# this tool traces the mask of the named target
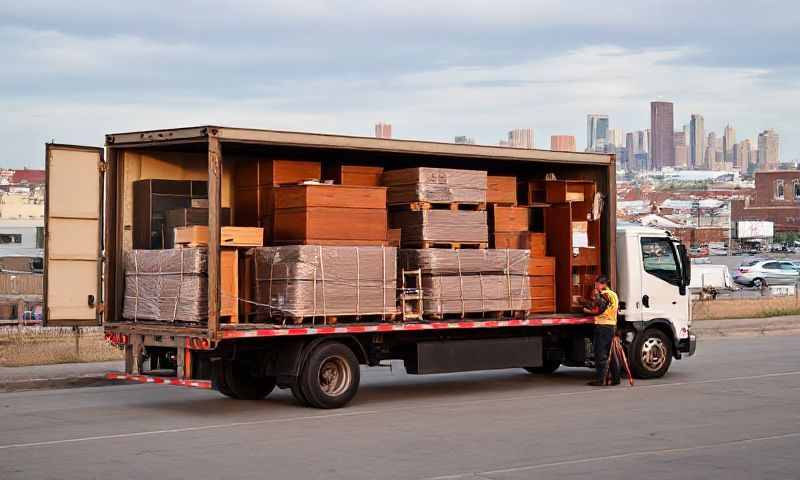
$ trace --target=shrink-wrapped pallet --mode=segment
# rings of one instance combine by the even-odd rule
[[[444,275],[473,274],[477,273],[488,274],[492,273],[499,274],[526,275],[528,270],[529,250],[515,249],[465,249],[459,250],[431,248],[427,249],[400,249],[399,254],[400,269],[413,270],[420,269],[423,274]]]
[[[307,317],[390,315],[397,313],[396,297],[397,277],[397,249],[393,247],[373,246],[341,246],[293,245],[291,246],[263,247],[250,250],[249,254],[254,256],[255,294],[260,314],[275,318],[301,319]]]
[[[382,176],[383,185],[389,186],[388,195],[388,204],[396,204],[418,202],[449,203],[486,203],[487,175],[486,171],[423,167],[386,171]]]
[[[168,322],[185,322],[194,323],[206,321],[208,317],[207,276],[207,252],[205,248],[181,248],[160,250],[133,250],[125,253],[125,291],[123,305],[123,318],[135,321],[146,320]]]
[[[391,212],[389,219],[391,228],[401,228],[402,244],[418,244],[423,242],[474,243],[488,242],[488,236],[487,215],[485,211],[441,210],[431,209],[431,210]]]
[[[515,310],[528,310],[530,306],[530,293],[527,277],[523,275],[493,275],[469,274],[467,275],[423,275],[422,279],[423,293],[423,306],[425,315],[458,314],[510,311]]]

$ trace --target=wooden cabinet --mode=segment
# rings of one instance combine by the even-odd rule
[[[166,215],[169,210],[192,207],[192,199],[207,199],[207,182],[203,181],[151,179],[133,181],[133,249],[162,249],[167,247],[166,225]]]
[[[356,186],[381,186],[381,177],[384,170],[382,166],[357,164],[350,164],[343,162],[326,162],[323,168],[323,178],[326,180],[333,180],[336,184]]]
[[[501,176],[489,175],[487,178],[487,187],[486,202],[510,206],[515,206],[517,203],[517,180],[515,176]]]

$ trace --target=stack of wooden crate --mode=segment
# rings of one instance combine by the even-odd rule
[[[387,245],[387,223],[386,188],[380,187],[322,184],[314,183],[298,185],[285,185],[275,189],[274,232],[274,243],[282,245],[356,245],[360,246],[373,245]]]
[[[266,158],[253,161],[245,161],[237,162],[234,177],[233,209],[234,213],[234,225],[245,226],[255,226],[264,228],[264,243],[270,243],[273,238],[274,208],[274,191],[279,185],[294,184],[308,180],[321,180],[321,162],[314,160],[288,159],[276,159]]]

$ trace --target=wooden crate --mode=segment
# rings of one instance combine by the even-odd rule
[[[496,232],[493,236],[493,248],[504,249],[530,249],[532,257],[542,257],[546,256],[546,234],[537,232]]]
[[[495,205],[492,209],[492,223],[494,232],[518,232],[527,231],[529,227],[529,209],[526,207],[508,207]]]
[[[528,274],[532,276],[551,276],[555,274],[555,257],[531,257],[529,261],[529,267]]]
[[[301,185],[283,186],[275,190],[275,210],[284,209],[315,207],[333,207],[363,209],[386,209],[386,187],[371,187],[344,185],[311,184],[309,185]]]
[[[221,232],[220,245],[232,247],[258,247],[263,246],[264,233],[263,228],[253,227],[222,227]],[[189,227],[179,227],[175,229],[175,241],[176,245],[200,246],[208,246],[208,226],[191,226]]]
[[[487,178],[487,193],[486,202],[514,206],[517,204],[517,179],[513,176],[499,176],[489,175]]]
[[[327,180],[333,180],[336,184],[356,186],[381,186],[381,177],[384,170],[382,166],[349,164],[338,162],[326,163],[323,167],[323,177]]]
[[[239,187],[276,186],[286,184],[294,184],[306,180],[321,180],[321,162],[312,160],[284,159],[260,159],[258,160],[237,162],[234,178],[234,184]]]
[[[364,241],[385,242],[387,237],[387,214],[385,209],[326,207],[308,207],[304,208],[277,209],[275,213],[274,226],[274,242],[282,244],[294,242],[310,244],[310,240],[333,240],[354,242],[356,243],[340,243],[354,245]]]

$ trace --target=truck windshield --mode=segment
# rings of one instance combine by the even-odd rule
[[[641,239],[642,255],[644,271],[676,286],[680,286],[681,282],[681,276],[672,243],[669,239],[665,238],[645,237]]]

